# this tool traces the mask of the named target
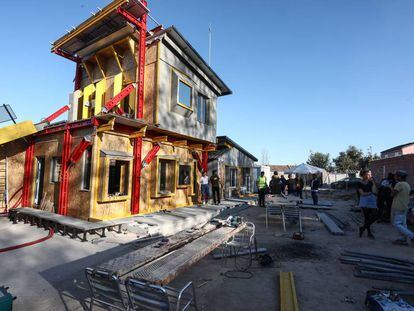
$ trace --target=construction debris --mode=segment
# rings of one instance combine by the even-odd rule
[[[327,214],[323,213],[317,213],[317,216],[320,221],[322,221],[330,233],[334,235],[344,235],[344,231],[340,228],[338,226]]]

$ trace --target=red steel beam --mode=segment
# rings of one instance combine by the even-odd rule
[[[82,62],[80,61],[82,60],[78,57],[70,54],[60,49],[54,49],[53,52],[58,55],[75,62],[78,63]]]
[[[203,171],[203,164],[201,159],[199,155],[196,151],[193,151],[192,154],[193,158],[196,159],[197,163],[197,168],[198,166],[199,171]]]
[[[70,167],[70,165],[78,162],[81,158],[86,149],[92,144],[91,137],[89,136],[87,136],[82,139],[82,140],[74,149],[71,154],[69,158],[69,162],[68,164]]]
[[[208,153],[207,151],[203,151],[202,154],[202,165],[203,171],[207,173],[208,171]]]
[[[34,151],[34,141],[33,139],[29,139],[28,143],[29,143],[27,148],[26,151],[25,157],[24,172],[23,184],[22,203],[22,207],[29,207],[30,203],[31,186],[32,182],[33,167]]]
[[[64,132],[62,152],[62,159],[61,170],[59,195],[58,208],[58,214],[67,216],[68,193],[69,189],[69,176],[70,176],[68,168],[71,146],[72,137],[69,126],[68,128],[67,126]]]
[[[87,120],[83,120],[62,125],[49,127],[38,133],[36,133],[36,136],[41,136],[59,132],[64,131],[68,128],[72,130],[73,129],[77,129],[97,125],[96,122],[95,124],[96,120],[95,118]]]
[[[134,25],[139,29],[146,28],[145,22],[143,21],[139,21],[136,16],[132,15],[132,14],[125,10],[121,7],[119,7],[118,6],[117,13],[121,15],[129,22]],[[144,14],[145,16],[147,15],[145,14]]]
[[[126,87],[119,93],[114,97],[106,103],[104,105],[102,111],[107,113],[108,112],[113,109],[116,105],[131,93],[135,88],[136,87],[134,83],[132,83]],[[119,106],[118,109],[120,109]]]
[[[142,162],[142,168],[144,168],[150,164],[157,154],[161,147],[162,146],[158,143],[156,143],[153,147],[148,153]]]
[[[131,212],[133,214],[138,214],[140,207],[140,194],[141,176],[142,164],[141,160],[142,152],[142,138],[135,138],[134,141],[134,146],[133,153],[134,157],[133,166],[133,172],[132,189]]]
[[[70,107],[69,105],[65,105],[65,106],[61,108],[43,120],[42,121],[41,123],[49,123],[51,122],[70,109]]]

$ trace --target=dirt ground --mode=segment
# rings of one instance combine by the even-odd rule
[[[352,266],[339,264],[338,258],[341,250],[352,250],[410,259],[414,254],[414,246],[396,246],[391,243],[398,235],[389,224],[374,224],[375,240],[358,237],[356,220],[361,218],[361,214],[349,211],[355,202],[347,196],[330,195],[324,198],[335,203],[331,213],[343,221],[349,223],[344,236],[332,236],[316,218],[315,210],[302,210],[305,239],[301,241],[292,240],[292,233],[298,230],[298,225],[288,225],[286,234],[282,229],[281,220],[271,218],[268,230],[265,226],[265,209],[257,207],[249,207],[232,210],[255,224],[258,246],[267,248],[274,261],[273,266],[264,268],[255,260],[249,274],[225,273],[234,269],[234,259],[213,259],[212,254],[206,257],[170,284],[178,288],[192,280],[195,284],[199,310],[279,310],[279,271],[292,271],[294,275],[300,310],[365,310],[364,303],[365,293],[374,286],[386,288],[410,289],[404,284],[354,278]],[[57,235],[44,243],[22,249],[0,254],[0,285],[9,286],[12,293],[17,296],[14,310],[86,310],[89,305],[89,293],[83,273],[84,268],[140,247],[140,245],[132,242],[134,236],[113,234],[107,238],[84,243]],[[13,225],[4,218],[0,218],[0,248],[43,236],[47,233],[41,229],[22,224]]]

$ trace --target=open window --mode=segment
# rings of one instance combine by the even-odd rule
[[[180,164],[179,166],[178,187],[186,188],[185,187],[191,186],[192,182],[192,165],[190,164]]]
[[[128,195],[128,190],[129,168],[129,161],[125,161],[121,160],[111,159],[109,162],[108,186],[107,191],[107,195],[110,197],[115,197],[124,196]]]

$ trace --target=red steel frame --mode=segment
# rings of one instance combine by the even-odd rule
[[[161,147],[162,146],[158,143],[156,143],[153,147],[148,153],[145,157],[143,161],[142,162],[142,168],[144,168],[150,164],[157,154]]]
[[[208,153],[207,151],[203,151],[202,154],[202,165],[203,171],[207,173],[208,171]]]
[[[30,196],[32,180],[33,167],[34,151],[34,142],[33,138],[30,138],[28,143],[29,143],[27,148],[26,151],[25,157],[24,172],[23,189],[22,198],[22,207],[29,207],[30,203]]]
[[[68,168],[69,166],[69,162],[71,146],[72,138],[71,132],[69,127],[66,128],[64,132],[62,152],[61,176],[60,183],[58,209],[58,214],[67,216],[67,207],[69,187],[69,176],[70,176]]]
[[[147,18],[147,14],[143,14],[139,21],[137,18],[121,8],[117,8],[117,12],[125,18],[129,22],[136,26],[140,32],[139,48],[138,77],[138,94],[136,114],[137,119],[143,119],[144,94],[144,87],[146,48]],[[133,153],[134,157],[133,168],[133,176],[132,193],[131,212],[133,214],[138,214],[140,206],[140,194],[142,162],[142,138],[136,138],[134,141],[134,146]],[[143,4],[147,7],[147,1],[143,0]]]
[[[49,116],[45,118],[42,122],[43,123],[47,122],[48,123],[52,122],[54,120],[64,113],[70,109],[71,108],[67,105],[64,106]]]

